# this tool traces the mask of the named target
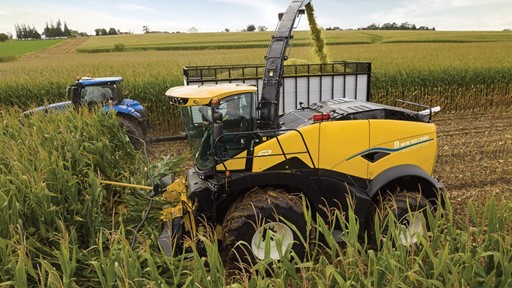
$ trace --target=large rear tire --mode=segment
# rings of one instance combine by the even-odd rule
[[[142,129],[135,118],[131,118],[120,116],[119,117],[120,125],[125,131],[129,140],[133,147],[137,150],[142,150],[144,145],[140,140],[144,140],[145,136],[142,130]]]
[[[262,189],[254,188],[230,206],[223,223],[223,243],[227,256],[228,266],[235,265],[245,267],[252,267],[257,260],[280,260],[286,250],[291,248],[300,259],[304,258],[306,246],[303,242],[306,238],[306,223],[301,199],[288,193],[283,189],[268,187]]]
[[[404,192],[394,195],[387,195],[382,201],[379,208],[376,210],[377,218],[380,222],[380,226],[383,227],[382,232],[382,239],[375,239],[378,241],[391,237],[394,245],[401,245],[410,246],[414,245],[419,241],[418,237],[425,236],[430,229],[428,221],[428,210],[432,211],[432,204],[423,196],[419,193]],[[397,233],[390,232],[389,218],[391,215],[396,222],[391,227],[398,229]],[[373,226],[375,227],[375,222]]]

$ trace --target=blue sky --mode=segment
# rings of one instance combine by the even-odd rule
[[[266,26],[273,31],[277,23],[277,14],[286,10],[292,0],[143,0],[96,0],[80,1],[50,0],[46,1],[34,0],[0,0],[0,33],[8,32],[14,34],[15,23],[33,25],[41,33],[47,22],[59,20],[67,23],[69,28],[94,35],[94,29],[111,27],[127,32],[142,33],[142,27],[146,25],[153,31],[185,32],[193,26],[201,32],[217,32],[227,28],[233,31],[241,30],[249,24]],[[385,1],[369,0],[364,1],[348,0],[312,0],[318,24],[323,27],[332,27],[337,26],[343,29],[363,27],[374,23],[379,24],[395,22],[399,23],[407,22],[422,26],[434,27],[438,30],[495,30],[512,29],[512,0],[389,0]],[[303,17],[299,29],[307,29],[307,18]]]

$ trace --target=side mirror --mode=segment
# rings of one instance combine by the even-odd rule
[[[73,104],[75,109],[78,109],[81,104],[80,94],[80,90],[79,87],[75,86],[68,86],[67,93],[69,95],[71,95],[71,99],[72,103]]]
[[[213,117],[213,121],[216,122],[222,122],[223,118],[223,114],[220,112],[214,112]]]
[[[213,133],[212,131],[213,141],[214,141],[218,138],[223,134],[223,123],[221,122],[214,122],[213,127]]]

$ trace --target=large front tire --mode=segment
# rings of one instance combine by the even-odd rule
[[[383,240],[390,237],[394,245],[401,245],[410,246],[414,245],[419,241],[419,237],[423,237],[429,232],[430,228],[428,221],[428,211],[432,211],[432,205],[425,197],[418,193],[403,192],[395,195],[389,195],[384,198],[376,212],[376,219],[380,222],[380,226],[383,227],[381,235]],[[391,226],[399,231],[390,231]],[[390,216],[392,221],[394,225],[390,225]],[[375,239],[378,241],[381,239]]]
[[[306,240],[306,223],[301,198],[288,194],[285,190],[268,187],[263,189],[255,188],[243,196],[230,207],[223,222],[223,243],[230,265],[242,264],[246,267],[252,266],[259,260],[279,260],[284,256],[286,249],[291,249],[299,259],[304,259],[306,248],[304,241]]]

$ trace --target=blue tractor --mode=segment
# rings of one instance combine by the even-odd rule
[[[137,149],[142,148],[143,144],[139,139],[144,139],[149,129],[149,122],[146,115],[146,110],[138,101],[130,99],[123,99],[124,95],[120,88],[120,83],[124,79],[121,77],[103,77],[97,78],[87,77],[83,77],[78,79],[73,85],[68,85],[66,94],[67,98],[71,100],[35,108],[22,113],[26,116],[36,112],[47,112],[71,109],[79,110],[82,107],[89,107],[101,105],[103,110],[107,112],[113,110],[119,118],[121,126],[124,128],[131,143]]]

